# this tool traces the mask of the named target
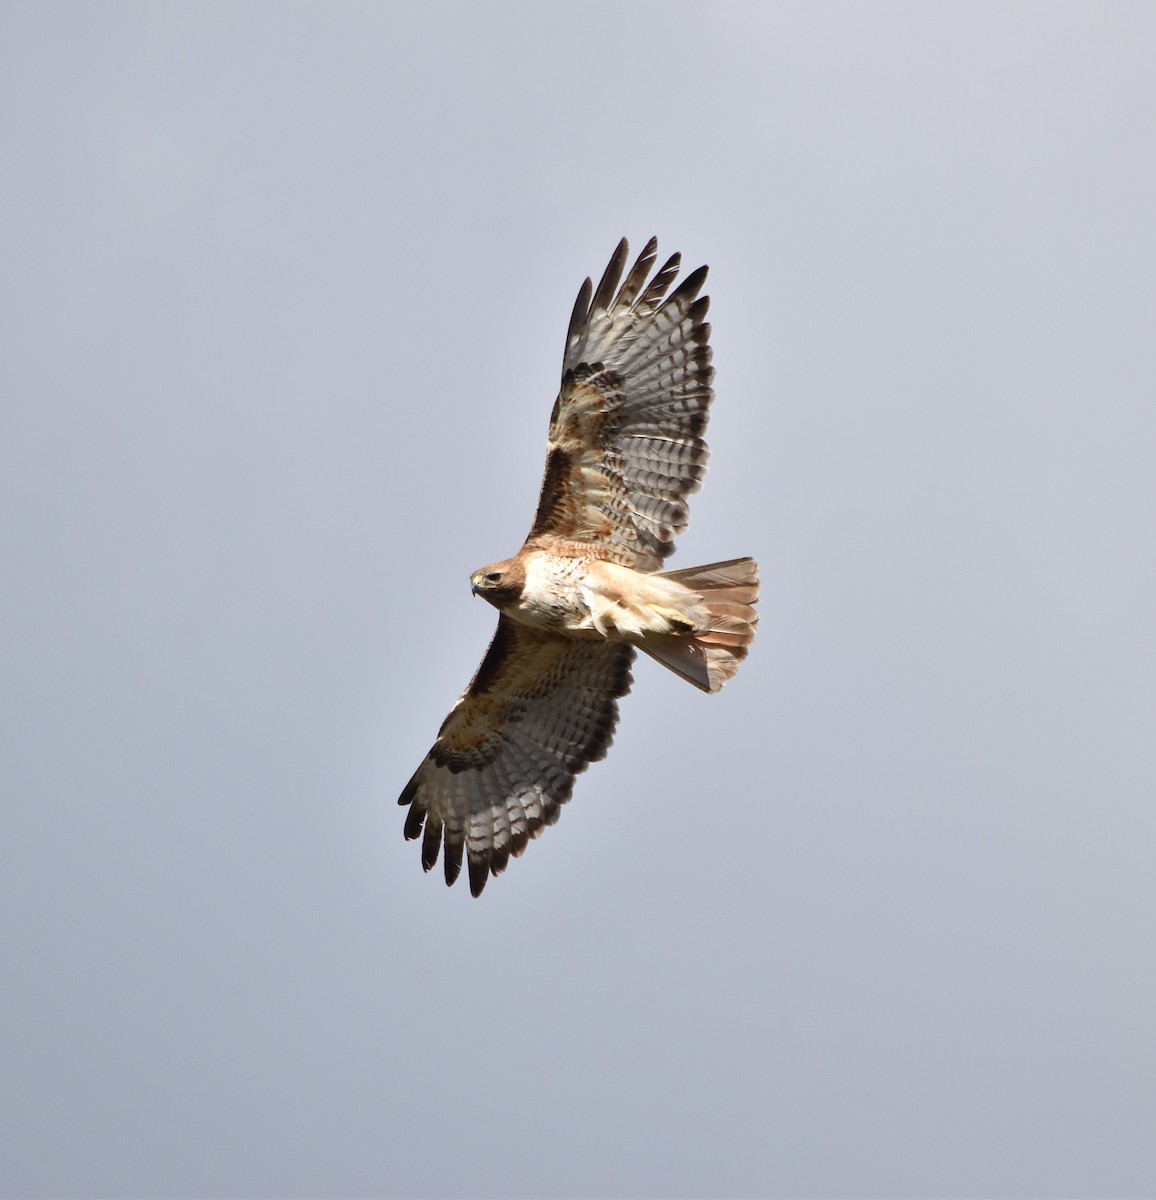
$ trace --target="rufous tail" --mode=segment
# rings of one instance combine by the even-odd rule
[[[734,675],[752,643],[758,623],[758,616],[753,607],[759,596],[758,565],[752,558],[742,558],[662,573],[660,577],[674,581],[698,594],[708,615],[705,625],[689,633],[647,637],[638,643],[639,647],[683,679],[709,693],[717,692]]]

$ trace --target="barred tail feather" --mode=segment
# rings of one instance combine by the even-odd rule
[[[753,607],[759,596],[758,566],[752,558],[743,558],[662,573],[661,578],[673,580],[699,594],[708,614],[707,626],[687,635],[650,636],[639,642],[639,647],[684,680],[709,693],[717,692],[737,671],[753,640],[759,618]]]

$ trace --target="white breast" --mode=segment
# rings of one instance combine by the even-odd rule
[[[587,565],[584,560],[550,555],[542,551],[534,551],[523,559],[526,574],[522,595],[512,615],[524,623],[535,627],[558,631],[576,631],[590,614],[582,599],[580,587]]]

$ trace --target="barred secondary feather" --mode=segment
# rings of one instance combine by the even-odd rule
[[[750,557],[662,573],[658,572],[688,521],[687,497],[701,486],[709,453],[703,437],[714,392],[708,297],[700,295],[708,269],[700,266],[667,295],[681,268],[675,253],[652,277],[658,244],[653,237],[627,273],[628,242],[621,240],[596,288],[587,278],[579,292],[567,332],[560,391],[551,412],[545,474],[531,531],[518,555],[473,574],[473,590],[500,610],[499,624],[488,652],[398,802],[408,806],[405,838],[422,840],[422,867],[430,871],[441,855],[446,882],[452,885],[465,863],[474,896],[560,814],[579,773],[606,755],[618,721],[618,701],[631,688],[634,652],[642,651],[701,690],[716,693],[744,660],[757,628],[758,566]]]

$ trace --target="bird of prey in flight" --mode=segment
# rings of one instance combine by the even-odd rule
[[[596,289],[587,278],[578,294],[566,338],[560,390],[551,413],[544,480],[531,530],[518,554],[473,572],[471,589],[499,610],[498,629],[476,674],[442,725],[435,743],[401,794],[407,839],[422,838],[422,865],[428,872],[442,853],[446,883],[457,879],[465,856],[472,895],[477,895],[547,825],[555,823],[579,773],[607,753],[618,719],[618,700],[631,688],[634,653],[639,649],[693,685],[712,694],[734,675],[754,637],[759,583],[754,559],[741,558],[673,571],[659,570],[688,522],[687,496],[700,487],[709,453],[703,438],[713,394],[708,297],[699,295],[708,271],[703,265],[671,291],[682,261],[675,253],[651,278],[658,243],[652,238],[622,280],[629,252],[625,238],[619,243]]]

